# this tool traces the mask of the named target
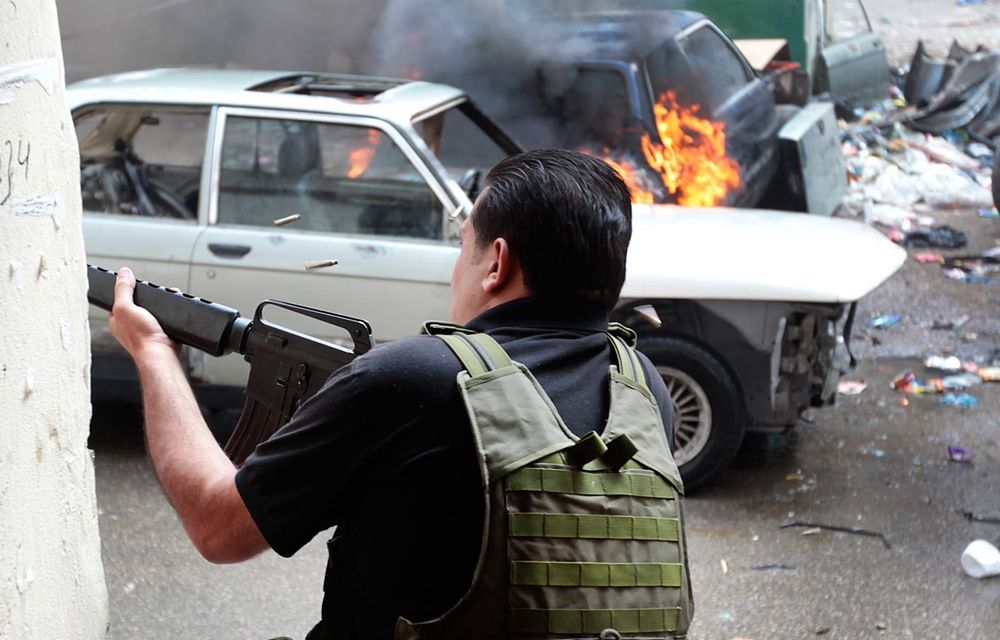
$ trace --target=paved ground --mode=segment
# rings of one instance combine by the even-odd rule
[[[953,40],[970,49],[982,44],[994,49],[1000,49],[1000,0],[864,0],[873,28],[885,40],[890,61],[898,65],[909,64],[918,40],[923,39],[932,55],[945,56]],[[857,0],[839,0],[846,5]]]

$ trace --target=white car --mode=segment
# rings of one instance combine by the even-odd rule
[[[110,268],[128,265],[143,279],[180,288],[251,314],[264,298],[276,298],[368,319],[379,342],[415,333],[425,320],[447,318],[450,274],[457,252],[457,213],[468,211],[483,176],[498,159],[520,148],[456,88],[428,83],[297,72],[169,69],[121,74],[76,83],[68,91],[80,145],[85,238],[89,262]],[[874,230],[855,222],[789,213],[636,205],[626,284],[613,318],[637,330],[641,349],[654,361],[670,388],[676,409],[677,460],[689,487],[702,483],[731,461],[747,430],[783,430],[794,424],[804,408],[831,403],[842,366],[836,361],[838,334],[848,339],[854,303],[897,270],[906,254]],[[190,376],[205,406],[220,409],[238,402],[249,369],[235,355],[217,360],[192,351],[186,358]],[[95,400],[134,395],[134,370],[107,332],[105,313],[92,312]],[[344,339],[320,325],[300,327],[330,340]],[[337,266],[307,270],[304,264],[336,259]],[[291,216],[298,218],[280,226],[275,221]]]

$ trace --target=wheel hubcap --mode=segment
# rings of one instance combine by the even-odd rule
[[[657,366],[657,370],[666,384],[673,404],[676,447],[674,458],[678,465],[683,465],[701,453],[708,441],[712,426],[711,407],[704,389],[690,376],[684,372],[671,367]]]

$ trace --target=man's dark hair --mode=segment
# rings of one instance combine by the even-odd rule
[[[621,177],[605,162],[578,152],[562,150],[535,150],[505,158],[491,170],[485,180],[486,191],[477,204],[472,220],[478,245],[483,246],[500,237],[505,238],[521,263],[527,287],[537,295],[549,298],[581,299],[597,303],[609,310],[615,306],[625,278],[627,249],[631,234],[631,195]]]

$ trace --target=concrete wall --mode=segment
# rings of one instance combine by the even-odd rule
[[[85,262],[82,240],[77,147],[63,88],[63,66],[54,0],[3,0],[0,4],[0,638],[15,640],[68,640],[104,638],[107,625],[107,596],[100,553],[92,455],[86,446],[89,417],[89,334],[86,323]]]

